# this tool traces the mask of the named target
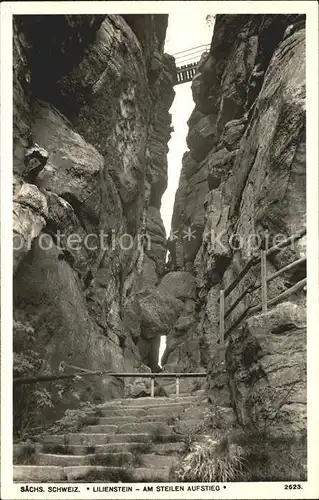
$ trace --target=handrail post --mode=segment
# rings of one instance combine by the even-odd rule
[[[266,256],[266,252],[265,250],[261,250],[261,282],[262,302],[262,313],[266,313],[267,311],[267,267]]]
[[[224,291],[222,288],[220,291],[220,319],[219,323],[220,329],[220,347],[223,348],[224,348],[224,329],[225,331],[224,322],[225,310],[224,295]]]
[[[154,398],[155,392],[155,378],[153,375],[151,378],[151,397]]]
[[[179,394],[180,386],[180,377],[178,376],[176,376],[176,396],[180,395]]]

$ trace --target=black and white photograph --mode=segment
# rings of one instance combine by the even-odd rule
[[[237,499],[319,498],[319,485],[312,456],[318,449],[318,416],[314,409],[318,395],[318,142],[317,108],[318,102],[318,12],[316,2],[189,2],[16,2],[3,2],[2,20],[9,34],[7,47],[1,42],[1,60],[11,71],[11,79],[3,67],[2,161],[1,173],[2,279],[2,486],[4,499],[98,498]]]

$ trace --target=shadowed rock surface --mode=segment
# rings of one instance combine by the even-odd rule
[[[219,289],[226,289],[258,249],[254,248],[256,238],[269,237],[269,247],[276,243],[276,235],[284,239],[302,230],[306,224],[305,72],[305,18],[301,15],[217,15],[210,51],[202,56],[192,83],[193,98],[195,107],[188,121],[189,129],[187,143],[189,150],[185,152],[172,218],[172,229],[178,237],[169,243],[172,273],[190,271],[196,282],[195,310],[187,320],[183,313],[169,334],[164,362],[175,359],[177,371],[185,367],[185,350],[192,345],[197,355],[188,358],[188,370],[207,369],[211,402],[233,407],[241,423],[252,424],[255,393],[270,390],[278,393],[277,400],[268,404],[274,409],[284,395],[281,386],[291,387],[283,408],[286,412],[283,426],[298,431],[305,427],[306,402],[305,361],[305,324],[300,330],[289,316],[297,305],[305,312],[305,292],[301,290],[290,297],[287,304],[279,304],[273,311],[253,317],[233,332],[226,355],[226,364],[221,361],[219,345]],[[268,276],[306,254],[305,236],[293,245],[271,255],[266,263]],[[288,272],[268,283],[268,300],[274,297],[306,276],[305,264],[301,264],[294,272]],[[235,302],[249,285],[260,283],[260,265],[252,269],[226,299],[226,310]],[[246,296],[226,319],[226,330],[248,306],[258,304],[261,299],[260,289]],[[195,237],[189,239],[182,237],[190,226]],[[295,369],[299,381],[293,389]],[[283,308],[287,325],[281,325]],[[176,325],[186,325],[181,331]]]
[[[161,197],[167,185],[167,143],[170,137],[171,116],[168,111],[174,98],[175,63],[173,58],[163,53],[168,15],[48,16],[15,16],[14,30],[14,237],[17,242],[14,254],[14,316],[16,321],[30,326],[35,333],[36,350],[43,362],[38,372],[56,373],[62,366],[72,365],[91,370],[129,371],[150,371],[157,362],[158,347],[148,333],[151,305],[138,294],[151,295],[165,270],[166,236],[160,213]],[[54,394],[54,411],[50,409],[45,418],[55,418],[68,406],[78,405],[79,400],[99,402],[124,394],[124,387],[121,381],[97,377],[65,383],[64,403]],[[174,304],[164,297],[163,300],[175,318]],[[24,353],[25,344],[17,341],[15,347],[17,353]],[[128,380],[126,390],[129,394],[132,381]],[[159,324],[156,334],[164,328],[159,318]]]

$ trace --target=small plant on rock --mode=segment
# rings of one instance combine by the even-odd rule
[[[192,446],[191,450],[182,461],[180,467],[176,472],[178,479],[185,482],[225,482],[238,480],[241,476],[244,462],[240,455],[235,453],[229,454],[228,449],[224,447],[224,442],[221,447],[214,441],[210,439],[203,443],[197,443]]]

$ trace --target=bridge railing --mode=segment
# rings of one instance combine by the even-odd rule
[[[87,376],[105,376],[119,378],[150,378],[150,396],[155,397],[155,379],[160,378],[175,378],[176,390],[176,395],[178,396],[180,392],[180,378],[206,378],[206,373],[195,372],[191,373],[160,372],[158,373],[149,372],[143,373],[144,372],[139,373],[135,372],[131,373],[127,372],[112,372],[108,370],[92,371],[71,365],[67,365],[70,368],[79,370],[72,373],[66,373],[54,375],[41,375],[34,377],[18,377],[13,379],[14,386],[17,386],[25,384],[30,384],[42,382],[50,382],[60,380],[71,379],[75,380]]]
[[[199,46],[189,49],[173,54],[173,55],[175,59],[175,63],[178,71],[190,64],[198,63],[199,60],[203,52],[208,51],[209,51],[210,45],[208,44],[204,44]]]
[[[289,264],[267,277],[267,257],[281,250],[306,235],[306,229],[303,230],[278,244],[266,250],[261,250],[259,255],[250,259],[242,270],[226,289],[221,289],[219,301],[220,310],[219,327],[219,337],[220,346],[223,352],[225,345],[225,341],[229,336],[247,317],[260,311],[266,313],[269,307],[282,301],[300,289],[306,286],[307,278],[302,279],[291,287],[270,300],[267,299],[268,289],[268,283],[288,271],[306,262],[306,257],[300,258]],[[261,265],[261,280],[257,285],[251,283],[240,295],[225,312],[225,299],[236,287],[253,267],[260,263]],[[258,289],[261,289],[261,302],[253,306],[248,306],[238,318],[225,331],[225,320],[245,297]]]

